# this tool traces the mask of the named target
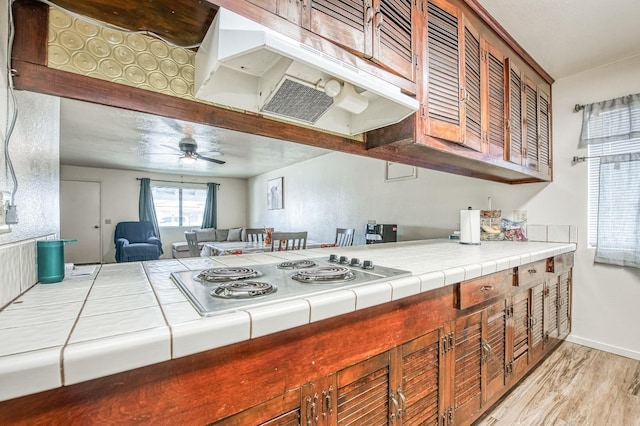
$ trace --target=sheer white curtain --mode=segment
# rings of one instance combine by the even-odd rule
[[[640,268],[640,153],[609,155],[600,158],[600,184],[598,212],[598,224],[597,243],[595,261],[599,262]]]
[[[619,152],[617,145],[622,147],[637,146],[636,152],[611,155],[604,155],[599,158],[598,212],[597,225],[596,262],[627,266],[640,267],[640,93],[584,106],[583,123],[579,146],[584,147],[598,145],[609,146],[609,152]]]

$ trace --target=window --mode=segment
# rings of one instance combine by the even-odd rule
[[[207,189],[200,189],[184,187],[158,186],[152,186],[152,193],[159,227],[201,226],[203,220],[203,216],[207,193]]]
[[[584,106],[583,123],[579,146],[588,148],[589,229],[588,245],[596,248],[594,262],[627,266],[640,267],[640,93]]]
[[[600,156],[640,152],[640,139],[634,139],[629,141],[589,145],[588,150],[588,184],[588,245],[592,248],[596,247],[597,241],[598,223],[599,190],[600,172]],[[622,188],[618,187],[617,189],[623,191],[629,190],[627,188]]]

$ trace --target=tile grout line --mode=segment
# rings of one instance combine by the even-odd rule
[[[60,358],[59,362],[60,368],[60,376],[62,386],[65,386],[64,363],[64,354],[65,350],[69,343],[71,337],[79,321],[82,312],[87,302],[89,296],[96,282],[99,273],[102,268],[102,264],[100,264],[96,271],[90,287],[86,294],[83,302],[78,313],[65,342],[64,342],[60,351]]]

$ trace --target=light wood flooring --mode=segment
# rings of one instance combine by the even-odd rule
[[[546,425],[640,426],[640,361],[627,358],[564,341],[557,350],[553,353],[532,373],[480,420],[475,424],[479,426]]]

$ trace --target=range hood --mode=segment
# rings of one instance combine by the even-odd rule
[[[399,88],[375,76],[287,37],[226,9],[220,8],[196,55],[194,94],[196,98],[221,105],[257,113],[339,134],[354,135],[398,122],[412,114],[418,109],[418,100],[401,93]]]

